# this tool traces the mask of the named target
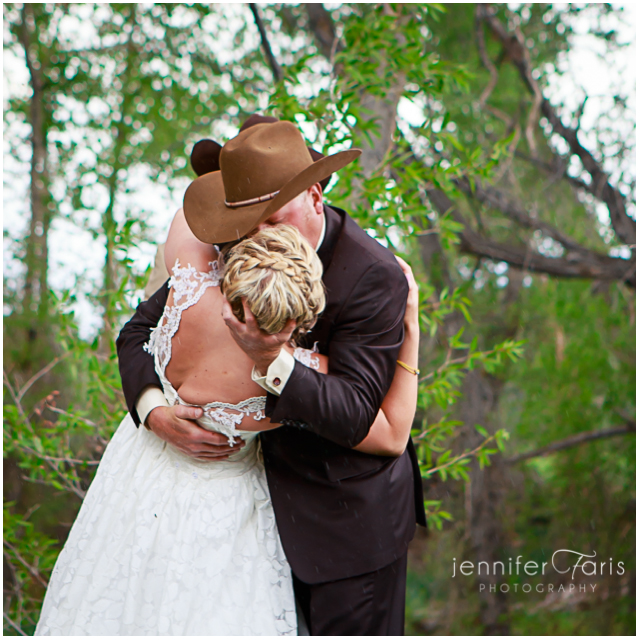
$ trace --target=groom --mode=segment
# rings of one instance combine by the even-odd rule
[[[344,211],[324,205],[322,188],[330,174],[359,155],[354,150],[313,161],[294,125],[254,116],[252,124],[220,150],[221,173],[205,173],[188,188],[183,209],[193,233],[202,241],[220,243],[239,237],[270,224],[294,224],[315,248],[323,264],[327,301],[326,309],[300,346],[311,348],[316,341],[320,352],[329,356],[329,375],[323,375],[295,361],[281,348],[289,334],[265,335],[249,321],[243,325],[227,310],[225,317],[233,337],[254,362],[254,380],[268,391],[266,414],[283,427],[261,434],[266,471],[280,535],[294,575],[295,591],[312,635],[403,635],[407,549],[417,522],[425,525],[421,481],[413,444],[398,458],[369,455],[351,449],[365,438],[394,376],[398,351],[403,338],[403,321],[408,285],[392,254],[360,229]],[[144,303],[123,329],[117,342],[124,393],[133,419],[189,455],[203,459],[224,458],[233,452],[219,435],[205,431],[186,418],[199,418],[199,409],[166,406],[151,357],[142,349],[162,313],[169,292],[166,284]],[[217,147],[212,147],[207,169],[218,169]],[[211,193],[224,188],[224,202],[212,202]]]

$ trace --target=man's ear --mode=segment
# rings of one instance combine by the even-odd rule
[[[313,205],[315,212],[319,215],[323,214],[323,192],[320,183],[316,183],[309,188],[309,192],[311,196],[312,205]]]

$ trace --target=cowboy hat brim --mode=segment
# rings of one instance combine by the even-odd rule
[[[272,200],[252,205],[235,208],[229,207],[225,204],[225,193],[221,171],[208,173],[194,180],[185,192],[183,208],[186,220],[191,230],[198,239],[205,243],[216,244],[237,240],[243,237],[285,205],[314,184],[318,183],[356,159],[361,153],[361,149],[350,149],[323,158],[311,164],[284,185]]]

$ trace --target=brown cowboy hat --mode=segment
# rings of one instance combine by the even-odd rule
[[[356,159],[362,152],[358,149],[352,149],[331,155],[314,162],[311,158],[302,135],[293,123],[285,121],[252,125],[225,144],[220,153],[220,171],[205,174],[193,181],[184,195],[184,213],[189,226],[196,237],[206,243],[223,243],[241,238],[305,190]]]
[[[191,165],[195,173],[199,176],[212,172],[220,170],[219,157],[222,149],[222,145],[210,139],[203,139],[196,143],[192,150],[190,158]],[[253,114],[244,122],[240,128],[240,132],[257,124],[272,123],[278,122],[277,118],[269,116],[263,116],[259,114]],[[323,154],[308,146],[308,150],[314,162],[325,157]],[[325,190],[331,178],[331,174],[320,182],[321,188]]]

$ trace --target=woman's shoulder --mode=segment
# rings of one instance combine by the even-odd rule
[[[196,271],[205,273],[211,270],[211,263],[216,261],[218,257],[218,249],[214,246],[200,241],[193,234],[186,221],[183,210],[179,209],[172,222],[165,247],[165,262],[168,272],[175,267],[177,261],[182,265],[190,264]]]

